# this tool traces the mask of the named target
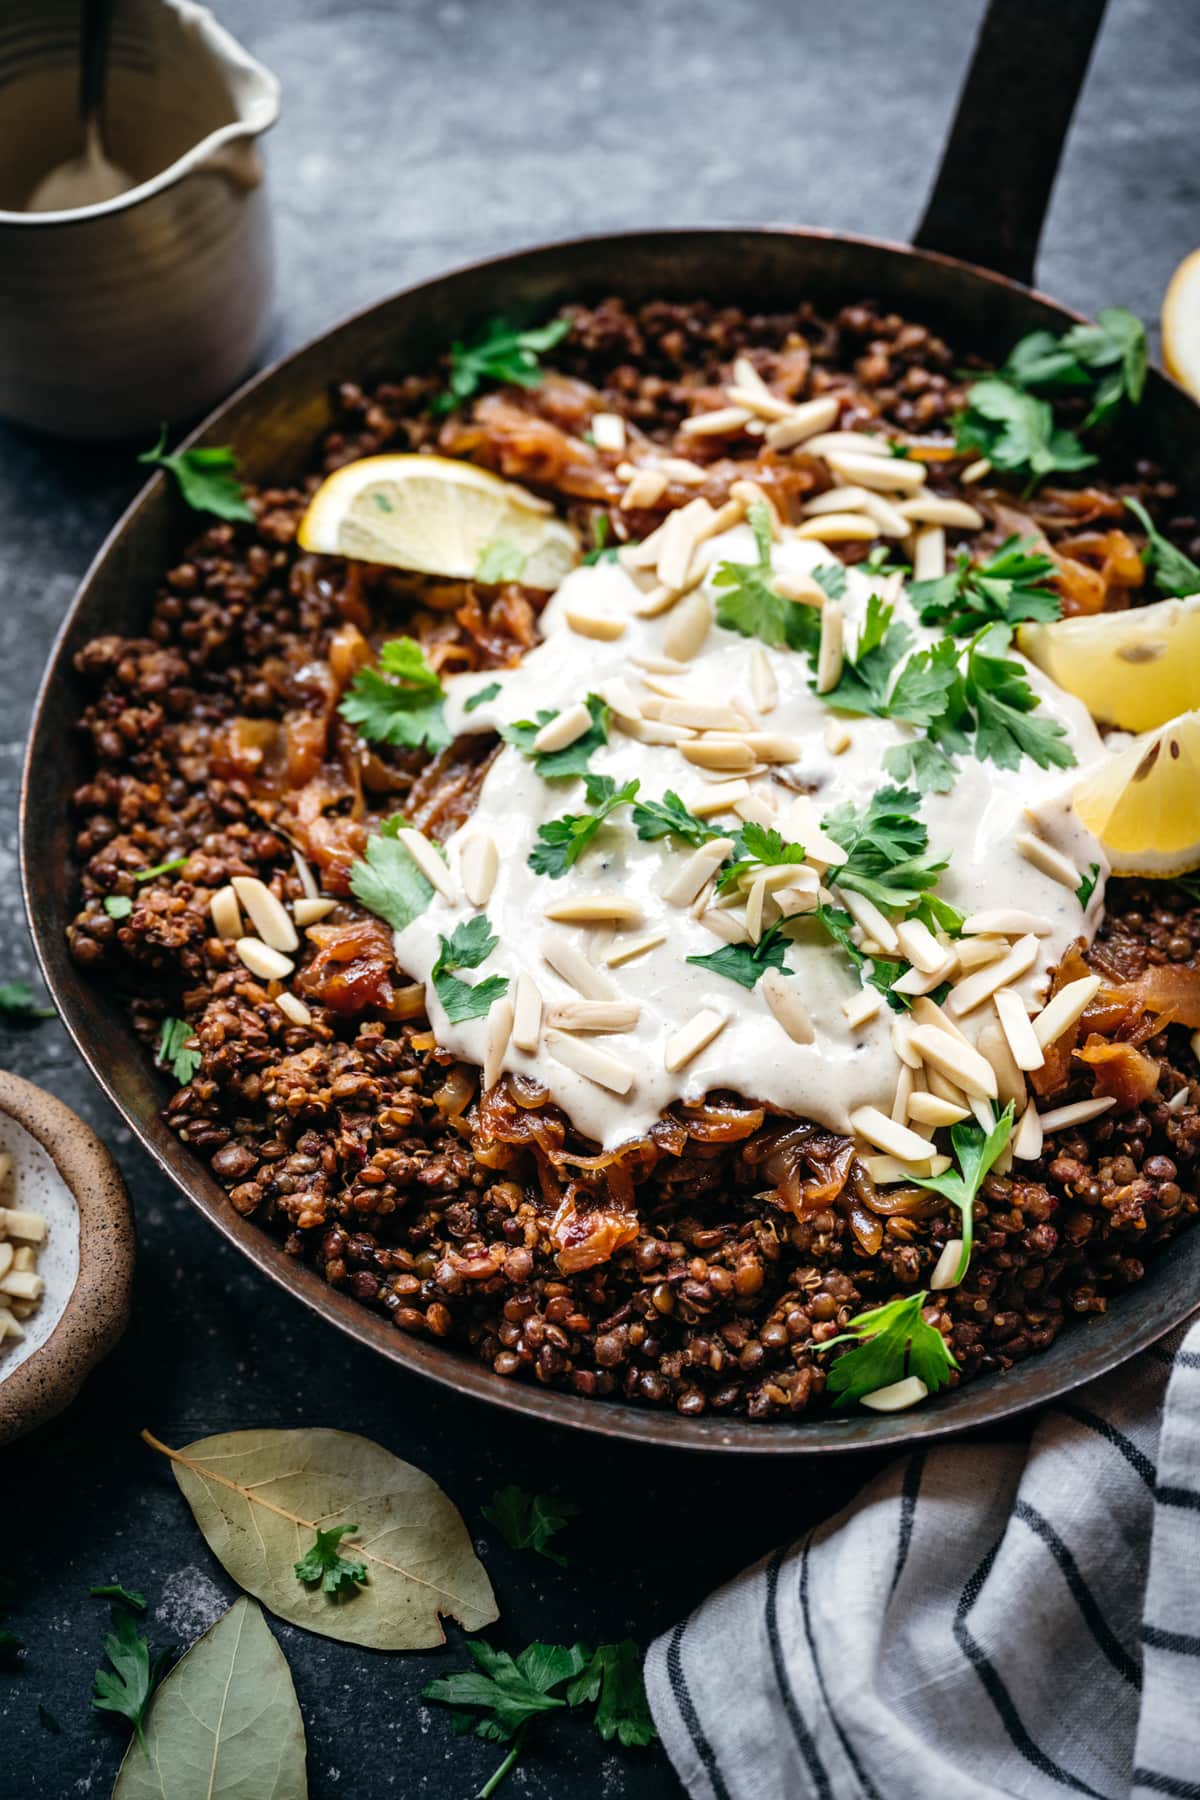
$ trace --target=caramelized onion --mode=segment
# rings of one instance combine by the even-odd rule
[[[763,1108],[739,1106],[728,1102],[716,1103],[683,1104],[679,1109],[689,1136],[698,1141],[714,1143],[728,1143],[744,1140],[762,1127],[765,1115]]]
[[[467,1065],[457,1062],[451,1069],[443,1083],[434,1091],[432,1098],[439,1111],[446,1119],[455,1120],[462,1116],[474,1095],[476,1084],[476,1071]]]
[[[1110,1096],[1117,1099],[1119,1111],[1133,1111],[1158,1090],[1159,1064],[1129,1041],[1113,1041],[1091,1034],[1083,1046],[1075,1051],[1076,1057],[1093,1069],[1094,1090],[1097,1096]]]
[[[558,1209],[550,1228],[550,1236],[557,1249],[556,1263],[564,1275],[574,1274],[608,1260],[620,1249],[636,1240],[639,1228],[636,1216],[629,1212],[599,1207],[583,1213],[577,1211],[574,1193],[569,1193]]]

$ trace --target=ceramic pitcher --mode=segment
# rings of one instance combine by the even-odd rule
[[[188,0],[118,0],[113,18],[104,119],[106,151],[137,183],[114,200],[68,212],[27,212],[24,203],[47,170],[78,153],[79,7],[76,0],[4,0],[0,45],[0,415],[50,432],[92,438],[154,434],[160,424],[196,416],[231,388],[249,366],[262,340],[270,308],[272,263],[269,221],[256,140],[278,117],[279,83],[202,8]]]

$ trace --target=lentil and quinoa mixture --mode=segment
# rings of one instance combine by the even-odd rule
[[[615,542],[642,538],[697,494],[720,506],[734,481],[751,476],[786,518],[832,480],[817,458],[767,447],[762,434],[678,435],[690,414],[719,406],[739,355],[786,401],[835,396],[842,430],[881,424],[930,462],[930,491],[968,498],[986,517],[985,546],[1020,529],[1054,554],[1065,612],[1129,606],[1149,597],[1122,495],[1135,494],[1182,545],[1198,533],[1155,468],[1131,462],[1113,479],[1045,483],[1031,500],[986,473],[965,489],[948,421],[963,403],[962,358],[922,326],[860,303],[825,321],[808,309],[764,318],[702,304],[623,305],[578,306],[539,386],[483,392],[447,418],[430,408],[445,372],[337,392],[335,417],[301,486],[250,491],[254,525],[211,524],[164,578],[144,638],[99,637],[76,660],[93,696],[81,720],[95,768],[76,796],[81,903],[68,935],[76,963],[120,994],[138,1035],[153,1049],[166,1014],[186,1019],[201,1057],[196,1074],[169,1099],[167,1120],[227,1191],[230,1205],[281,1238],[287,1252],[404,1331],[439,1340],[509,1376],[588,1396],[771,1421],[821,1407],[827,1363],[815,1351],[861,1310],[926,1286],[946,1241],[960,1231],[949,1203],[919,1188],[876,1188],[845,1138],[729,1094],[674,1108],[633,1151],[603,1157],[518,1078],[479,1096],[479,1075],[437,1047],[423,1011],[423,990],[395,965],[391,931],[349,896],[348,871],[381,820],[395,813],[436,839],[463,823],[498,744],[490,735],[463,737],[438,754],[364,744],[336,708],[345,686],[383,638],[409,632],[441,673],[511,667],[533,643],[544,595],[517,585],[446,582],[300,552],[296,527],[321,477],[358,456],[430,449],[479,462],[549,498],[589,543],[602,513]],[[1197,1210],[1200,1074],[1186,1025],[1200,989],[1200,905],[1180,885],[1111,880],[1096,944],[1069,952],[1055,985],[1092,970],[1105,986],[1031,1079],[1038,1097],[1056,1105],[1111,1092],[1115,1108],[1048,1141],[1040,1157],[987,1177],[975,1207],[975,1253],[963,1284],[929,1294],[924,1316],[947,1338],[965,1380],[1046,1349],[1072,1315],[1100,1314]],[[210,899],[236,876],[258,876],[289,906],[306,895],[297,848],[337,907],[302,934],[288,1013],[275,1001],[281,984],[251,974],[210,920]],[[701,468],[670,480],[651,508],[621,510],[630,446],[654,446]],[[601,450],[588,429],[596,411],[623,417],[629,446]],[[184,866],[143,882],[137,872],[183,857]],[[119,919],[103,908],[115,896],[131,902]],[[852,564],[869,546],[838,546]]]

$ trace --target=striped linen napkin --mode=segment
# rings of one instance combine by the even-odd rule
[[[974,1800],[1049,1800],[1075,1794],[1099,1800],[1200,1799],[1200,1316],[1121,1369],[1041,1416],[1028,1444],[958,1443],[915,1453],[884,1472],[840,1515],[739,1577],[651,1647],[646,1666],[647,1691],[663,1743],[693,1800]]]

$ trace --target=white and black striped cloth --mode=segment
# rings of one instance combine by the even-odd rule
[[[1104,1800],[1200,1800],[1200,1320],[1041,1417],[1028,1444],[961,1443],[914,1453],[879,1476],[841,1515],[747,1572],[652,1646],[646,1663],[647,1693],[664,1744],[692,1800],[1051,1800],[1073,1794]]]

